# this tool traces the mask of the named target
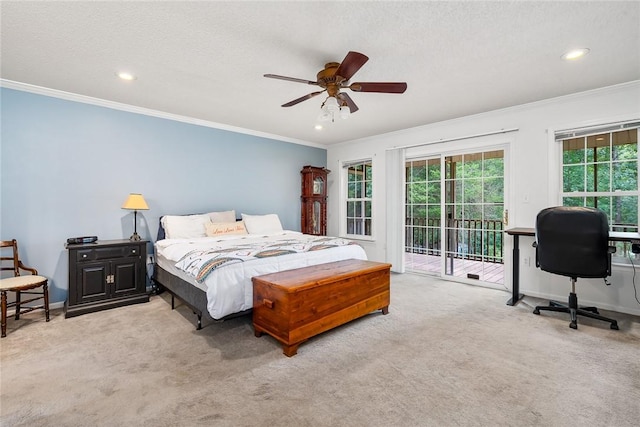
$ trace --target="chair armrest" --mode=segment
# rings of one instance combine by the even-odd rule
[[[614,246],[608,246],[608,256],[607,275],[611,277],[612,271],[612,254],[616,252],[617,248]],[[606,277],[605,279],[605,283],[609,283],[606,281]]]
[[[533,244],[532,242],[532,247],[536,248],[535,253],[535,266],[538,267],[540,266],[539,262],[538,249],[537,241],[534,240]]]
[[[19,268],[25,271],[28,271],[32,273],[32,275],[37,275],[38,273],[36,269],[34,268],[28,267],[24,265],[21,261],[17,261],[19,262]]]

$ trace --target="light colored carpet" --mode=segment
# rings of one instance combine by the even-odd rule
[[[393,426],[635,426],[640,418],[640,318],[608,312],[619,320],[620,331],[609,330],[609,324],[580,318],[578,331],[569,329],[567,316],[555,313],[531,314],[531,298],[514,307],[505,306],[508,293],[408,274],[392,276],[392,300],[389,316],[375,313],[302,343],[296,356],[288,359],[271,336],[254,337],[250,316],[212,324],[196,332],[194,315],[184,306],[172,311],[166,294],[152,297],[152,302],[66,319],[61,310],[54,311],[51,322],[45,324],[42,312],[31,313],[19,321],[9,319],[8,337],[1,339],[1,426],[362,426],[384,425]]]

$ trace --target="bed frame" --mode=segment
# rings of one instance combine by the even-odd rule
[[[175,309],[175,297],[177,297],[192,310],[197,317],[197,330],[202,329],[202,318],[203,314],[208,320],[213,320],[207,310],[207,298],[206,293],[199,288],[164,270],[159,265],[155,264],[154,269],[153,280],[158,287],[158,292],[165,290],[171,294],[171,310]]]
[[[252,308],[238,313],[231,314],[220,319],[213,319],[208,312],[207,307],[207,297],[206,292],[190,283],[168,272],[162,268],[156,263],[154,266],[154,271],[152,279],[158,287],[158,294],[164,290],[171,294],[171,308],[175,310],[175,297],[177,297],[186,305],[190,308],[197,317],[197,330],[202,329],[202,320],[203,316],[208,321],[216,322],[252,313]],[[162,224],[160,216],[157,240],[161,240],[165,238],[165,231]]]

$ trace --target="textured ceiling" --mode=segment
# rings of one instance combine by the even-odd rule
[[[561,2],[222,2],[207,1],[191,2],[18,2],[1,1],[1,79],[84,95],[264,133],[288,140],[327,145],[576,92],[640,79],[640,2],[587,1]],[[271,73],[312,80],[326,62],[340,62],[349,50],[362,52],[370,58],[351,81],[406,81],[409,87],[403,95],[348,92],[360,109],[347,120],[339,120],[320,131],[314,130],[323,95],[286,109],[279,105],[316,90],[316,86],[264,78],[262,74]],[[559,57],[573,47],[589,47],[592,52],[580,61],[566,62]],[[115,78],[116,70],[129,70],[139,77],[131,83]]]

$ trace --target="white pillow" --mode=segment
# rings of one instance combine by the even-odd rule
[[[230,211],[212,212],[208,213],[211,223],[228,223],[236,221],[236,215],[235,210],[228,210]]]
[[[162,219],[162,223],[165,230],[165,237],[171,239],[185,239],[201,237],[206,237],[206,233],[205,224],[211,221],[208,214],[201,214],[199,215],[193,215],[175,216],[165,215]]]
[[[211,223],[205,224],[206,234],[207,236],[212,237],[223,235],[246,235],[247,231],[243,221],[235,221],[237,222],[215,223]]]
[[[246,227],[248,234],[266,234],[282,232],[283,230],[281,223],[277,214],[257,215],[249,215],[242,213],[241,215]]]

